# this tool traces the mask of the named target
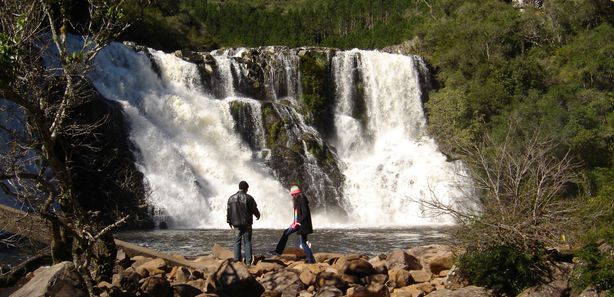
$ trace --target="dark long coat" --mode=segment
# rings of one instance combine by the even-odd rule
[[[300,234],[309,234],[313,233],[313,229],[310,210],[309,206],[309,202],[305,195],[301,193],[293,198],[293,203],[295,211],[297,211],[297,222],[300,223],[299,229],[297,232]]]

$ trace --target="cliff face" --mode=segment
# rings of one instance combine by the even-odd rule
[[[93,90],[91,97],[88,102],[71,112],[70,119],[73,123],[82,125],[87,124],[97,125],[96,129],[90,133],[73,137],[65,140],[72,144],[86,143],[88,146],[76,146],[74,151],[69,158],[73,165],[72,175],[79,201],[85,210],[98,211],[104,212],[104,220],[110,223],[125,215],[131,214],[126,227],[152,227],[152,219],[148,212],[148,207],[145,201],[147,189],[144,183],[143,174],[137,170],[133,153],[135,149],[129,142],[121,104],[107,100]]]

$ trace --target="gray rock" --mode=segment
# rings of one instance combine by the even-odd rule
[[[12,297],[78,297],[87,295],[81,276],[76,271],[72,262],[65,261],[52,266],[46,266],[38,268],[34,273],[34,277],[27,283],[17,291],[10,295]]]

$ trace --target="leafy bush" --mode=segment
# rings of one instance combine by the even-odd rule
[[[584,247],[578,255],[581,261],[573,282],[574,291],[580,292],[585,288],[591,286],[600,291],[608,291],[607,296],[614,296],[614,257],[613,255],[614,237],[611,237],[609,241],[600,240],[591,242]],[[614,233],[614,228],[610,228],[610,232]]]
[[[462,256],[458,264],[462,272],[470,279],[472,283],[481,286],[494,290],[498,294],[514,296],[524,289],[538,283],[543,276],[545,270],[540,253],[528,254],[520,249],[509,246],[494,246],[483,250],[477,250],[468,252]]]

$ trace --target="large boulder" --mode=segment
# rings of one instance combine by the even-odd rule
[[[262,276],[259,280],[265,290],[269,291],[273,291],[282,292],[282,295],[295,296],[301,291],[305,289],[304,283],[300,280],[299,273],[293,270],[279,270],[270,272]]]
[[[11,295],[11,297],[78,297],[87,295],[81,276],[76,271],[72,262],[65,261],[52,266],[47,266],[41,267],[34,271],[34,277],[22,287]]]
[[[262,285],[256,281],[256,280],[249,272],[247,265],[242,262],[225,260],[215,273],[210,277],[214,278],[217,291],[222,294],[233,297],[245,297],[260,296],[265,291]]]
[[[414,256],[419,259],[421,263],[425,268],[429,269],[432,273],[437,275],[442,271],[451,269],[454,263],[454,258],[455,256],[453,248],[451,246],[436,244],[431,245],[423,246],[413,248],[408,251],[409,254]]]
[[[172,296],[173,290],[170,284],[164,277],[158,276],[153,276],[144,279],[142,283],[140,288],[142,292],[146,294],[146,296],[155,297],[167,297]]]
[[[393,249],[386,258],[386,264],[387,269],[398,268],[408,270],[420,270],[423,268],[419,260],[415,256],[411,255],[404,251],[400,249]]]

